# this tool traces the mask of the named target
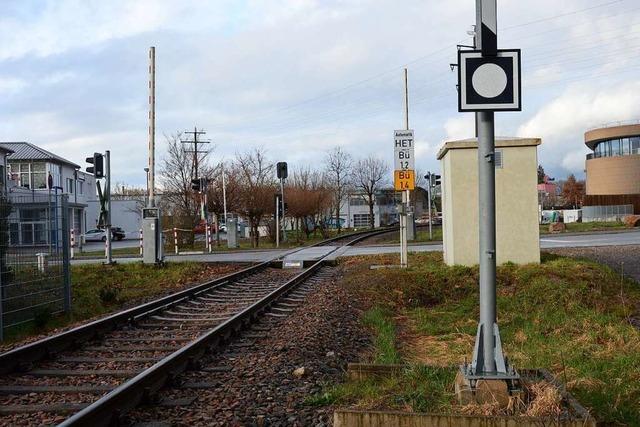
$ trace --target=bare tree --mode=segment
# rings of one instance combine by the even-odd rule
[[[195,225],[197,218],[198,205],[199,201],[198,196],[191,188],[191,181],[195,176],[193,154],[186,151],[181,142],[182,133],[178,132],[169,136],[165,136],[168,145],[166,155],[164,156],[160,170],[160,180],[163,195],[162,199],[162,204],[168,212],[176,216],[184,217],[185,222],[191,222],[191,226]],[[208,152],[198,153],[198,162],[204,170],[207,168],[207,161]]]
[[[374,216],[374,212],[375,194],[380,188],[388,171],[388,165],[382,160],[372,155],[368,157],[357,161],[352,171],[352,178],[354,187],[362,192],[366,198],[369,207],[370,223],[370,227],[374,228],[375,223]]]
[[[340,213],[341,204],[347,194],[350,182],[350,178],[352,162],[352,158],[350,154],[342,150],[342,147],[336,147],[326,153],[325,160],[325,170],[327,178],[333,194],[333,205],[335,210],[338,232],[341,230]]]
[[[226,197],[226,207],[229,214],[237,211],[239,207],[240,186],[238,170],[233,167],[236,165],[219,163],[209,171],[208,170],[206,175],[209,180],[209,184],[207,188],[207,193],[208,211],[214,213],[219,217],[223,216]],[[223,192],[223,181],[222,174],[225,173],[224,186]]]
[[[323,174],[317,171],[313,171],[308,168],[303,168],[293,171],[287,190],[287,194],[288,214],[294,218],[308,238],[315,230],[319,229],[324,237],[326,234],[326,217],[331,211],[331,190]]]
[[[276,189],[276,184],[274,174],[274,165],[266,159],[265,154],[263,149],[258,148],[244,154],[237,154],[234,167],[237,171],[238,176],[239,188],[238,200],[239,204],[239,212],[248,220],[251,232],[252,242],[253,247],[258,247],[259,243],[259,226],[264,217],[267,213],[272,211],[274,196]]]

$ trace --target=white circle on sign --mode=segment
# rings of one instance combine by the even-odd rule
[[[504,70],[498,65],[491,63],[485,63],[476,69],[472,77],[472,88],[481,96],[487,98],[494,98],[501,94],[505,89],[507,85],[507,76]]]

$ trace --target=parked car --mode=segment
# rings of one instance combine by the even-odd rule
[[[221,232],[225,232],[225,234],[227,230],[226,223],[221,223],[219,227]],[[237,231],[241,233],[242,225],[247,226],[241,223],[237,223]]]
[[[85,241],[106,241],[106,234],[104,230],[98,229],[93,229],[85,232]]]
[[[194,227],[193,230],[195,234],[205,234],[206,232],[206,228],[207,224],[206,220],[201,219]]]
[[[121,241],[122,240],[126,237],[126,233],[125,232],[122,228],[118,227],[111,227],[112,237],[113,240]]]

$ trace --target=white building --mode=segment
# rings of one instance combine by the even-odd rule
[[[27,194],[39,195],[54,194],[64,194],[68,196],[69,210],[69,224],[79,236],[87,230],[87,211],[88,201],[96,199],[95,178],[91,175],[80,170],[80,166],[68,160],[27,142],[0,142],[0,149],[9,152],[7,156],[7,192],[14,195]],[[17,224],[20,231],[12,234],[13,240],[18,239],[14,244],[25,244],[30,241],[37,243],[36,232],[38,226],[37,221],[32,218],[24,221],[18,212],[21,222]]]
[[[352,192],[348,196],[341,204],[340,215],[342,222],[342,226],[348,228],[365,228],[369,227],[370,219],[370,213],[367,194],[359,192]],[[401,200],[401,195],[392,188],[378,190],[374,195],[374,204],[373,211],[375,227],[385,226],[397,223],[399,219],[397,207]],[[420,217],[428,208],[428,204],[426,191],[420,187],[416,187],[412,197],[412,205],[414,209],[416,218]]]

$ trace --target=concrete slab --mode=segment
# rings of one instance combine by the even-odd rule
[[[285,266],[289,265],[293,266],[298,264],[303,265],[310,262],[316,261],[322,258],[328,254],[334,251],[339,247],[336,246],[317,246],[303,249],[287,255],[283,259],[283,265]]]

